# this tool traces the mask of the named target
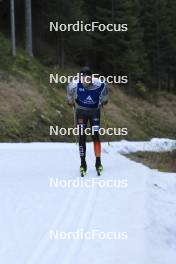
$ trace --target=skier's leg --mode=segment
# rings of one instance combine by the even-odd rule
[[[94,149],[95,157],[98,159],[100,159],[101,155],[101,143],[99,137],[99,132],[94,130],[93,133],[92,137],[94,145]]]
[[[79,150],[81,162],[81,165],[85,167],[86,163],[86,136],[84,133],[83,135],[79,135]]]
[[[92,128],[92,137],[94,145],[94,151],[96,159],[96,163],[95,165],[97,169],[98,167],[102,166],[101,163],[101,142],[99,136],[100,120],[100,110],[97,110],[92,117],[91,119],[90,117],[90,124]]]
[[[79,128],[79,150],[81,162],[81,166],[85,169],[85,171],[87,170],[86,157],[86,139],[85,128],[86,130],[88,120],[86,116],[85,117],[85,113],[84,115],[81,110],[77,110],[77,124]]]

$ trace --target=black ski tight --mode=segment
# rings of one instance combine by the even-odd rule
[[[79,145],[80,157],[83,159],[85,159],[86,155],[86,142],[87,136],[85,132],[86,127],[87,129],[88,123],[90,123],[90,127],[93,131],[93,133],[91,133],[91,136],[94,143],[94,148],[96,153],[97,150],[97,155],[99,155],[100,149],[99,144],[100,146],[99,132],[98,132],[100,125],[100,111],[99,109],[91,111],[91,110],[89,111],[77,109],[76,115],[77,119],[77,124],[79,127]]]

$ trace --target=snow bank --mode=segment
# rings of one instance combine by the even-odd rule
[[[135,153],[133,152],[144,151],[161,152],[172,151],[176,149],[176,140],[154,138],[149,141],[139,142],[132,142],[124,140],[118,142],[112,143],[111,142],[112,147],[114,147],[118,153],[124,154]]]

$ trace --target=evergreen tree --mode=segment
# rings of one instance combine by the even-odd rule
[[[145,51],[143,43],[143,32],[138,19],[140,10],[140,6],[138,1],[131,2],[127,0],[121,1],[115,0],[111,0],[111,2],[104,0],[104,1],[96,5],[95,12],[91,16],[91,20],[100,22],[106,24],[110,23],[121,24],[128,24],[128,32],[100,32],[92,33],[92,37],[94,40],[94,49],[92,53],[92,57],[95,65],[101,71],[107,74],[113,73],[114,74],[128,75],[129,79],[129,87],[132,88],[135,86],[136,81],[144,81],[147,71],[148,65]],[[86,3],[86,7],[88,12],[90,12],[90,3]],[[101,61],[100,65],[97,64]]]

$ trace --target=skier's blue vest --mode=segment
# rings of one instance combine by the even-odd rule
[[[76,102],[79,106],[89,108],[97,108],[99,107],[100,97],[102,92],[104,88],[104,83],[103,83],[99,86],[95,87],[95,89],[93,89],[85,88],[81,82],[80,81],[77,85],[77,93]]]

